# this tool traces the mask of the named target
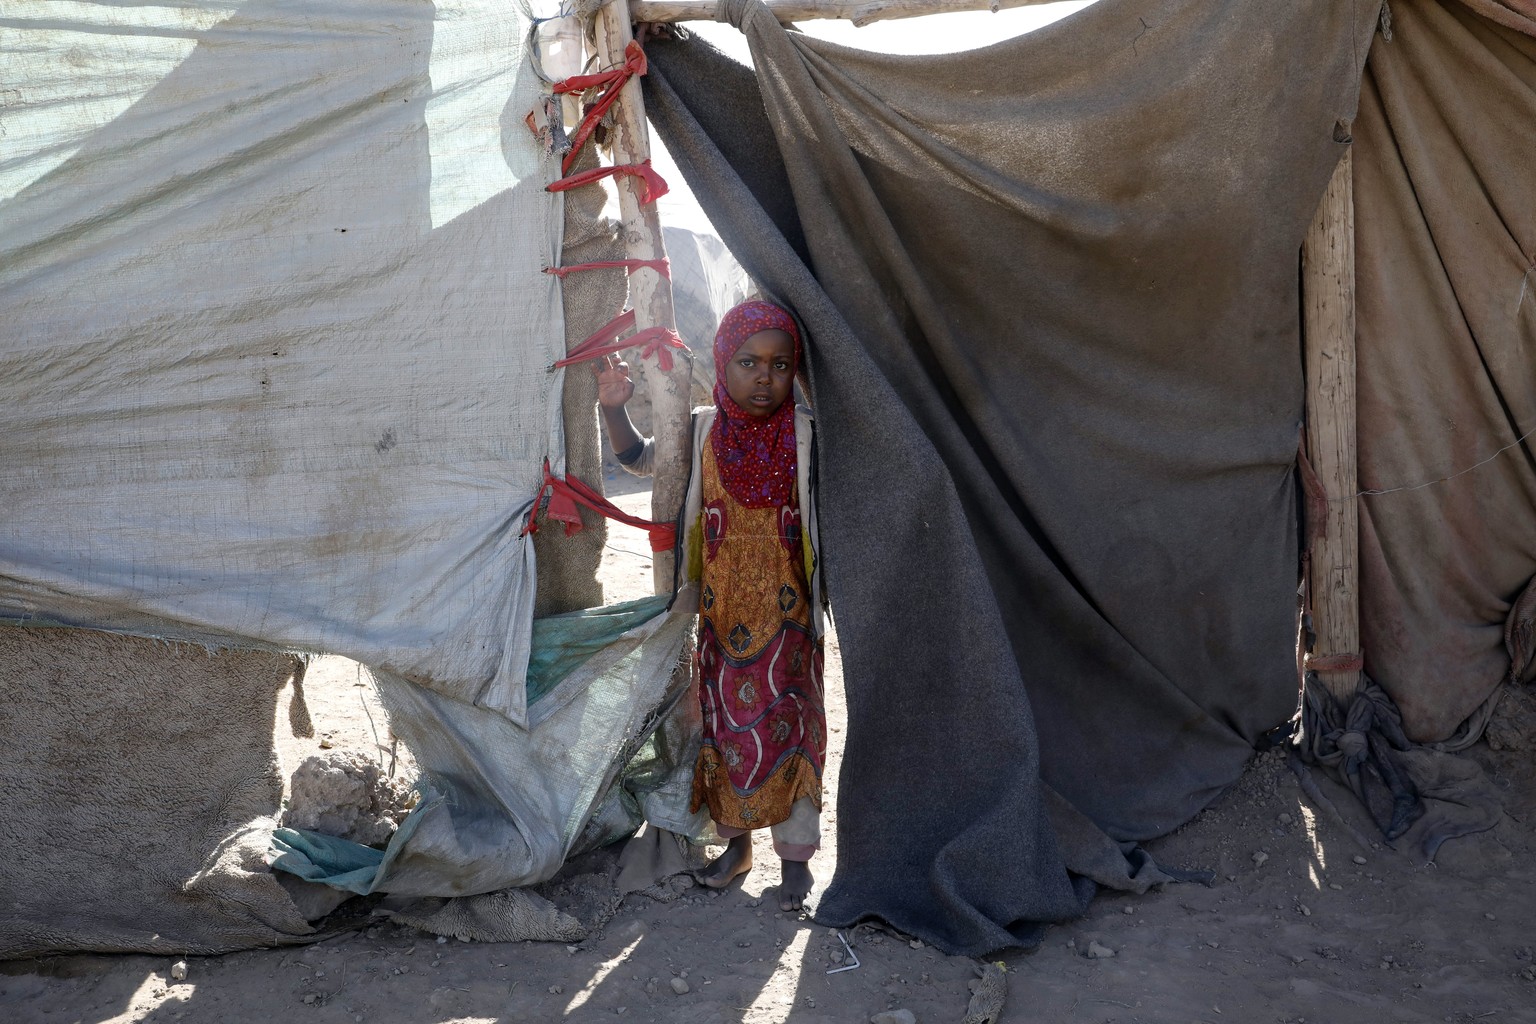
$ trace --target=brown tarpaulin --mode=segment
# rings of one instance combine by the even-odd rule
[[[1490,696],[1510,671],[1504,624],[1536,570],[1536,466],[1530,441],[1515,442],[1536,427],[1536,5],[1527,0],[1392,0],[1392,38],[1374,44],[1365,76],[1355,130],[1359,479],[1362,490],[1389,492],[1363,498],[1360,517],[1361,625],[1366,671],[1396,700],[1410,739],[1443,741]]]

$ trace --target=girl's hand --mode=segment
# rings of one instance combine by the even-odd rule
[[[635,387],[628,374],[628,365],[616,356],[610,355],[595,361],[598,385],[598,404],[605,409],[622,409],[633,396]]]

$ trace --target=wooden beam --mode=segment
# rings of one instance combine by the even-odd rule
[[[1001,10],[1057,2],[1057,0],[864,0],[860,2],[840,2],[834,0],[765,0],[766,5],[779,21],[785,23],[813,20],[848,20],[858,27],[879,21],[944,13],[979,11],[997,12]],[[634,21],[656,23],[714,19],[720,0],[634,0],[630,4],[630,14]]]
[[[1347,707],[1360,684],[1360,670],[1327,667],[1359,654],[1358,556],[1354,240],[1351,153],[1346,150],[1332,177],[1304,243],[1301,262],[1302,316],[1307,385],[1307,443],[1309,458],[1327,496],[1327,512],[1322,533],[1313,544],[1310,568],[1310,597],[1316,641],[1310,660],[1316,660],[1320,681]]]
[[[652,413],[652,429],[655,442],[652,519],[674,522],[681,508],[691,456],[690,431],[690,367],[686,353],[674,352],[673,370],[667,374],[651,364],[645,368]],[[666,256],[662,232],[655,205],[640,205],[637,180],[627,175],[617,180],[621,230],[628,259],[659,259]],[[637,164],[650,158],[649,136],[639,79],[628,80],[612,110],[615,120],[612,149],[615,164]],[[671,281],[649,268],[638,268],[629,278],[630,307],[635,310],[637,331],[658,325],[676,330]],[[626,0],[612,0],[596,15],[595,48],[602,69],[622,65],[626,46],[632,37],[630,11]],[[653,583],[657,593],[670,592],[674,583],[672,552],[657,552],[653,561]]]

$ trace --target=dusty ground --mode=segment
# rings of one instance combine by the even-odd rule
[[[1208,1022],[1536,1022],[1536,939],[1530,923],[1536,896],[1536,754],[1473,750],[1506,797],[1506,816],[1494,830],[1443,846],[1436,867],[1350,836],[1371,826],[1336,790],[1330,790],[1350,828],[1308,801],[1279,752],[1258,757],[1234,789],[1196,820],[1151,848],[1166,863],[1217,871],[1215,886],[1176,885],[1143,897],[1101,896],[1082,920],[1052,929],[1038,952],[1005,958],[1011,973],[1004,1022]],[[361,928],[307,947],[190,959],[186,981],[171,981],[168,957],[83,955],[0,965],[0,1022],[118,1022],[272,1024],[600,1021],[858,1024],[885,1010],[906,1009],[922,1024],[963,1020],[974,963],[868,927],[849,935],[860,967],[828,975],[848,963],[837,935],[803,917],[775,910],[776,863],[763,843],[757,868],[741,887],[662,904],[633,896],[601,933],[580,945],[462,943],[388,925]],[[281,740],[286,764],[297,764],[324,737],[337,746],[391,756],[386,724],[363,676],[349,662],[327,658],[312,669],[305,689],[319,734],[314,741]],[[648,592],[650,566],[643,541],[619,527],[611,535],[604,575],[610,601]],[[833,783],[843,725],[840,663],[834,637],[828,657]],[[820,877],[829,877],[837,856],[831,844],[815,862]],[[837,792],[830,792],[827,835],[835,835]],[[643,510],[648,494],[619,498],[626,507]],[[1085,956],[1095,942],[1114,956]]]

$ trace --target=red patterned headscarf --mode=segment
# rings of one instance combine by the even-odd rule
[[[777,329],[788,333],[793,342],[795,368],[800,367],[801,343],[798,328],[788,311],[765,301],[751,300],[733,307],[720,322],[713,346],[716,376],[713,395],[719,411],[712,429],[710,440],[721,480],[727,492],[742,505],[751,508],[778,507],[790,503],[796,476],[797,456],[792,395],[769,417],[749,415],[728,394],[725,383],[727,363],[748,339],[759,332]]]

